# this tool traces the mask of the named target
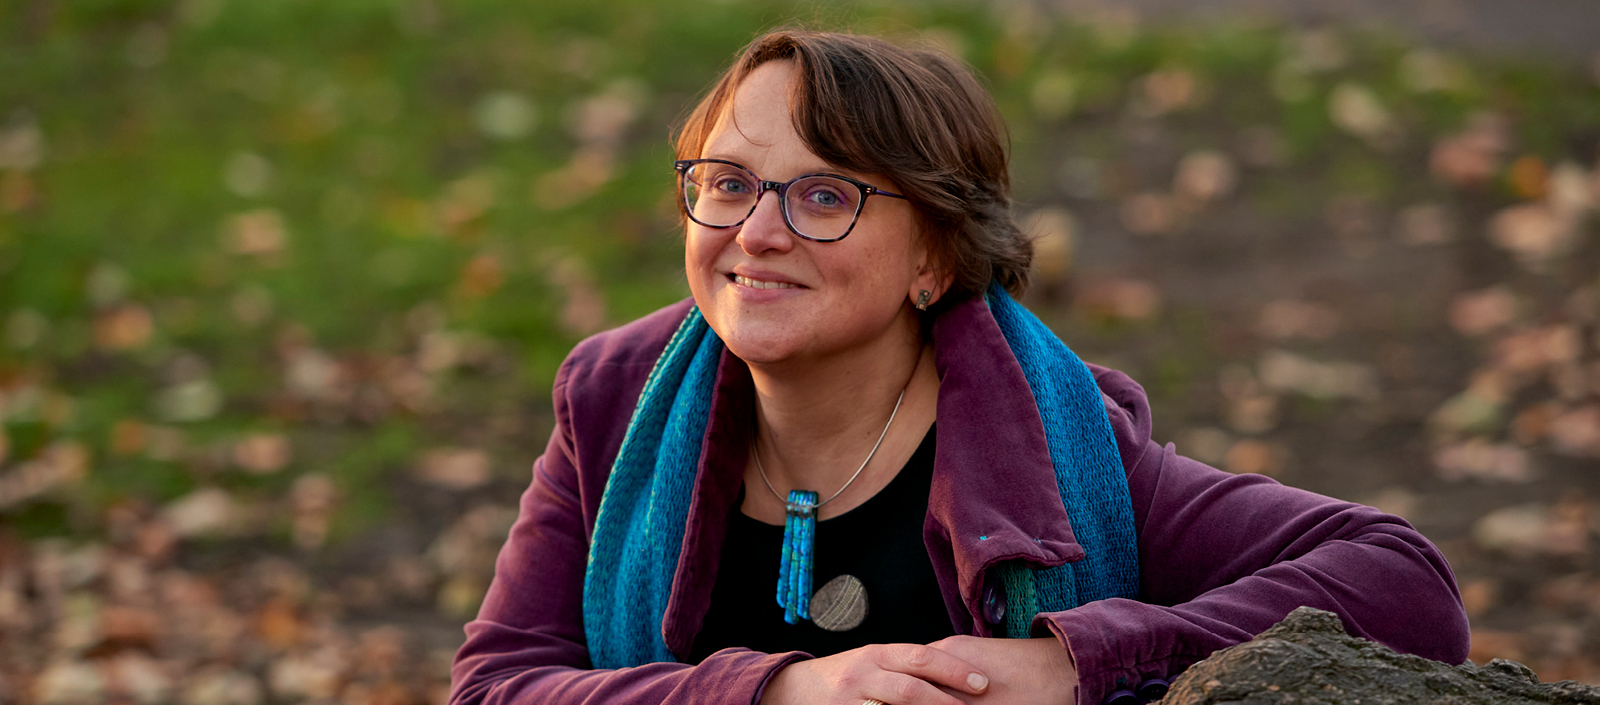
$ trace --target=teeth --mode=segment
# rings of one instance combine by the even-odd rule
[[[736,283],[740,285],[758,289],[773,289],[798,288],[796,285],[782,282],[770,282],[752,279],[741,275],[735,275],[734,279]]]

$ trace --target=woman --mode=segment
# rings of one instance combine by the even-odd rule
[[[962,66],[938,53],[907,51],[865,36],[779,31],[756,40],[695,110],[679,137],[677,171],[686,231],[685,262],[692,298],[581,343],[562,366],[553,390],[557,424],[497,565],[495,580],[455,662],[452,702],[603,703],[1130,703],[1159,696],[1164,681],[1215,650],[1246,640],[1302,604],[1335,611],[1353,633],[1431,658],[1462,662],[1469,642],[1465,616],[1448,566],[1436,548],[1398,518],[1248,476],[1225,474],[1154,444],[1143,390],[1119,372],[1085,365],[1009,296],[1024,289],[1032,249],[1011,218],[1006,155],[993,103]]]

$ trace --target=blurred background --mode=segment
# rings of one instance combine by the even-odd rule
[[[10,0],[0,21],[0,703],[443,703],[450,659],[491,578],[493,559],[552,426],[548,391],[556,366],[577,340],[686,296],[672,193],[670,129],[746,41],[779,23],[849,29],[942,46],[972,63],[1010,121],[1019,213],[1040,242],[1031,306],[1088,360],[1124,369],[1151,392],[1158,439],[1230,472],[1251,472],[1404,515],[1447,552],[1474,623],[1473,659],[1521,659],[1546,679],[1600,680],[1600,162],[1600,8],[1590,0],[1321,2],[876,1],[798,9],[784,2],[390,0]]]

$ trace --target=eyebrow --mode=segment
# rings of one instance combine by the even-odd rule
[[[861,177],[848,174],[844,171],[820,162],[816,165],[799,171],[797,175],[816,174],[827,174],[845,176],[860,179]],[[732,155],[720,153],[712,153],[703,158],[718,159],[735,163],[749,170],[750,168],[741,160]]]

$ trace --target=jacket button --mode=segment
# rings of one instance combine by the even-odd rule
[[[1140,701],[1147,703],[1153,703],[1161,699],[1169,691],[1169,683],[1165,680],[1157,678],[1152,678],[1141,683],[1137,689],[1137,694]]]
[[[1118,690],[1108,695],[1103,701],[1103,705],[1139,705],[1140,701],[1136,694],[1132,691],[1128,690]]]
[[[1008,605],[1004,587],[998,580],[992,579],[987,580],[983,591],[982,602],[983,617],[989,625],[998,625],[1004,622]]]

